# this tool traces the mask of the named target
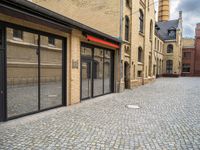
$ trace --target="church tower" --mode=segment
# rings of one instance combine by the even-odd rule
[[[159,5],[158,20],[159,22],[166,21],[168,21],[170,16],[170,7],[169,0],[159,0]]]

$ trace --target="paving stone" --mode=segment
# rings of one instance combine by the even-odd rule
[[[25,117],[3,123],[0,123],[0,149],[6,150],[7,149],[33,149],[31,150],[47,149],[52,150],[56,149],[89,150],[96,149],[104,150],[117,149],[122,150],[126,149],[151,150],[163,149],[167,150],[180,149],[189,149],[200,150],[200,78],[161,78],[150,84],[136,88],[132,90],[127,90],[122,93],[112,94],[89,100],[73,106],[60,108]],[[129,104],[139,105],[141,109],[130,109],[125,106]]]

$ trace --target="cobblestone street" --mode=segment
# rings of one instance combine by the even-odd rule
[[[35,149],[71,149],[75,150],[96,149],[119,149],[157,150],[163,149],[170,150],[176,149],[191,150],[200,150],[200,78],[160,78],[153,83],[120,93],[108,95],[85,101],[79,104],[68,107],[64,107],[48,111],[14,120],[9,121],[5,123],[0,123],[0,149],[17,149],[22,150]],[[127,104],[139,105],[140,109],[131,109],[126,107]]]

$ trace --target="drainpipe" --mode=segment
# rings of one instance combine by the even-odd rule
[[[119,56],[119,60],[118,58],[119,62],[119,70],[118,77],[119,75],[118,80],[119,81],[118,88],[118,92],[120,92],[121,77],[121,70],[122,72],[123,68],[121,68],[122,54],[122,44],[120,45]],[[120,0],[120,33],[119,38],[122,42],[122,38],[123,24],[123,0]]]
[[[146,38],[145,34],[147,33],[145,32],[146,26],[146,6],[145,4],[144,17],[144,23],[143,21],[144,25],[143,24],[144,30],[143,28],[144,33],[143,46],[143,62],[142,73],[143,71],[142,76],[142,85],[144,85],[144,81],[145,73],[144,74],[145,66],[145,59],[146,45],[145,47]]]

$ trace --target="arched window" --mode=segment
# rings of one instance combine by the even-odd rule
[[[167,47],[167,53],[173,53],[173,45],[171,44],[170,43]]]
[[[143,62],[142,49],[140,46],[138,49],[138,62]]]
[[[173,61],[171,60],[167,60],[166,63],[166,71],[168,74],[172,74],[173,72]]]
[[[144,26],[143,28],[144,24],[144,18],[143,11],[140,9],[139,13],[140,11],[140,18],[139,16],[140,24],[140,32],[143,33],[144,31]]]
[[[130,0],[126,0],[126,4],[129,8],[130,6]]]
[[[128,41],[129,41],[129,36],[130,24],[129,17],[127,15],[125,18],[125,40]]]
[[[149,38],[151,41],[153,37],[153,21],[151,19],[150,23],[150,27]]]

